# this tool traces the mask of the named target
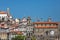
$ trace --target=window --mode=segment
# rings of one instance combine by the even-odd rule
[[[4,26],[4,24],[1,24],[1,26]]]
[[[53,24],[53,26],[56,26],[56,24]]]
[[[35,26],[37,26],[36,23]]]
[[[46,23],[45,26],[47,25]]]
[[[37,32],[40,30],[36,29],[36,33]]]
[[[51,24],[48,25],[51,26]]]
[[[38,26],[41,26],[41,24],[38,24]]]
[[[38,27],[38,24],[37,25]]]
[[[45,24],[42,25],[45,26]]]
[[[39,31],[40,33],[44,31],[43,29],[39,29]]]
[[[2,20],[4,21],[5,18],[3,16]]]
[[[48,35],[48,31],[46,31],[46,35]]]
[[[40,25],[43,26],[43,24]]]
[[[59,30],[60,32],[60,29]]]

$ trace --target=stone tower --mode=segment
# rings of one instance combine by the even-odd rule
[[[27,24],[30,25],[31,25],[31,18],[29,16],[27,19]]]

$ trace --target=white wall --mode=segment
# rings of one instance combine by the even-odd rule
[[[3,17],[8,15],[6,14],[0,14],[0,18],[2,15]]]

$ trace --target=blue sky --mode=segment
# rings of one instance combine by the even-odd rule
[[[6,11],[7,8],[10,8],[10,12],[13,17],[16,18],[20,18],[20,19],[26,16],[26,17],[29,16],[33,19],[31,20],[36,20],[38,18],[44,18],[41,20],[45,20],[43,21],[47,20],[47,19],[50,15],[53,21],[60,21],[60,0],[0,0],[0,10],[2,11]]]

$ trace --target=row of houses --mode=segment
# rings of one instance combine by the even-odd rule
[[[5,11],[0,11],[0,39],[3,40],[10,40],[14,37],[18,35],[16,34],[21,35],[23,35],[29,37],[33,36],[37,39],[35,40],[60,40],[60,34],[59,36],[60,32],[60,28],[59,25],[60,27],[60,22],[52,22],[50,17],[49,16],[48,21],[41,22],[41,21],[32,22],[30,17],[26,17],[28,18],[24,17],[21,19],[15,18],[17,19],[12,19],[14,18],[10,15],[9,8],[7,8],[7,11],[3,12]]]

